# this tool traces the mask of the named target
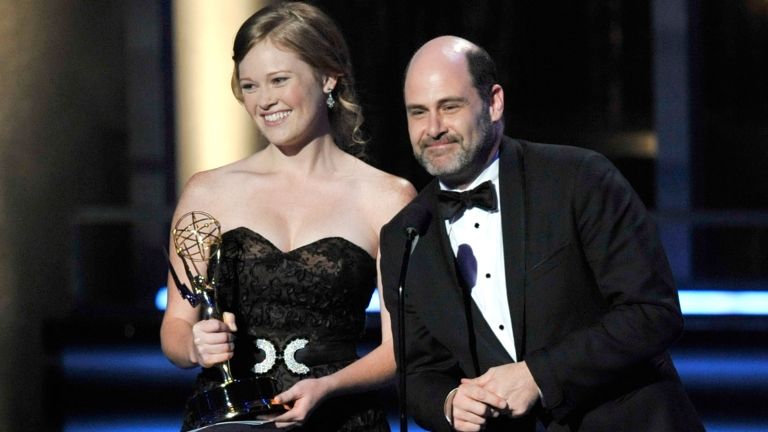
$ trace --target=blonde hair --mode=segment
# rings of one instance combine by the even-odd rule
[[[238,65],[253,46],[267,39],[279,47],[292,51],[315,70],[319,78],[323,76],[337,77],[337,82],[332,94],[337,101],[335,109],[329,109],[329,116],[334,140],[339,148],[360,158],[365,157],[365,141],[361,129],[363,121],[362,109],[357,98],[348,47],[341,33],[333,21],[317,7],[299,2],[283,2],[262,8],[244,22],[235,36],[233,51],[234,69],[231,82],[232,91],[237,99],[243,103],[243,95],[240,87]]]

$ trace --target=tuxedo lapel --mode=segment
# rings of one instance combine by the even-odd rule
[[[486,321],[461,280],[457,268],[456,261],[445,226],[444,220],[439,217],[433,217],[426,232],[418,241],[411,257],[411,265],[421,269],[405,283],[409,286],[425,286],[429,289],[414,290],[415,295],[422,295],[413,301],[420,309],[420,316],[429,317],[429,322],[424,323],[441,343],[454,352],[467,376],[479,375],[492,366],[509,363],[513,361]],[[433,215],[437,215],[437,193],[440,187],[435,180],[427,186],[422,204],[431,210]]]
[[[406,282],[406,297],[413,295],[413,300],[408,302],[419,310],[418,315],[434,337],[455,354],[463,370],[469,374],[475,367],[469,342],[474,336],[470,335],[469,326],[465,319],[463,293],[456,269],[455,258],[446,232],[444,220],[438,216],[437,203],[438,182],[434,179],[417,198],[432,212],[433,216],[425,232],[418,240],[411,256],[410,267],[413,271],[409,271]],[[424,287],[410,290],[408,287]]]
[[[523,152],[520,144],[504,136],[500,149],[499,170],[500,200],[500,211],[502,215],[502,230],[506,280],[508,300],[518,361],[524,360],[525,338],[524,328],[525,316],[525,251],[526,231],[525,210],[526,204],[525,177]]]

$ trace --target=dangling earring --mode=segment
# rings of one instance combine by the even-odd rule
[[[329,92],[326,101],[326,103],[329,109],[333,109],[336,103],[332,95],[332,92]]]

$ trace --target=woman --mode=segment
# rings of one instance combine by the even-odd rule
[[[339,30],[327,16],[313,6],[292,2],[267,6],[248,19],[238,31],[234,45],[233,91],[269,142],[265,149],[232,164],[193,175],[184,189],[175,212],[174,221],[189,211],[202,210],[215,216],[222,224],[222,274],[219,286],[221,309],[227,312],[222,320],[199,320],[199,311],[185,302],[169,279],[168,302],[160,333],[165,355],[179,367],[211,366],[229,359],[235,378],[264,374],[274,377],[282,389],[276,400],[292,408],[274,419],[279,427],[303,426],[308,430],[389,430],[385,415],[362,393],[388,382],[395,370],[389,316],[383,307],[381,315],[382,344],[358,360],[353,349],[364,329],[365,309],[376,284],[378,237],[380,227],[414,197],[415,191],[409,182],[377,170],[359,159],[362,149],[359,129],[362,119],[355,95],[348,50]],[[309,340],[307,348],[315,347],[315,356],[327,357],[302,374],[279,359],[265,372],[263,344],[265,340],[279,349],[298,339]],[[198,391],[205,391],[221,381],[217,371],[205,368],[198,379]],[[171,262],[176,269],[184,268],[177,256]],[[185,421],[184,429],[197,426]]]

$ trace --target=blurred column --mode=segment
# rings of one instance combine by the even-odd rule
[[[658,140],[658,147],[656,167],[656,195],[657,210],[661,217],[659,223],[660,233],[677,281],[688,282],[692,278],[691,259],[692,232],[689,215],[692,208],[691,177],[692,114],[691,77],[690,3],[697,0],[653,0],[652,5],[654,88],[655,98],[655,124]]]
[[[173,169],[172,150],[173,136],[167,132],[173,128],[171,115],[172,105],[170,57],[166,52],[170,36],[164,30],[169,21],[170,8],[168,3],[151,0],[133,0],[124,4],[126,29],[125,45],[127,73],[126,86],[128,145],[130,161],[130,206],[125,218],[130,227],[133,245],[132,274],[137,276],[134,285],[136,303],[149,310],[154,310],[154,297],[158,288],[165,284],[167,268],[161,248],[166,246],[170,219],[169,202],[174,200],[173,181],[169,181]],[[111,224],[120,224],[121,220],[110,220]]]
[[[177,186],[179,190],[194,172],[223,165],[246,156],[260,147],[260,141],[256,127],[241,105],[234,97],[230,88],[230,80],[233,69],[232,50],[235,35],[243,21],[268,2],[263,0],[231,0],[221,1],[199,0],[174,0],[173,5],[174,51],[175,71]]]

